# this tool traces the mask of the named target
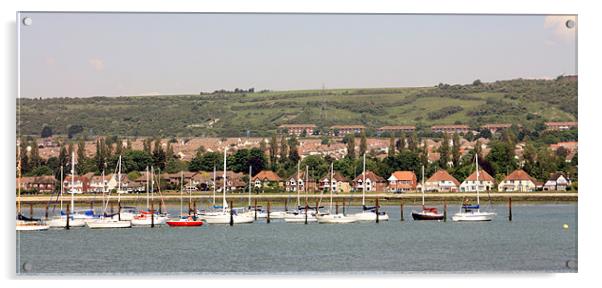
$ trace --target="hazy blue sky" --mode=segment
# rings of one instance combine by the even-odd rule
[[[327,88],[429,86],[439,83],[469,83],[478,78],[485,81],[519,78],[551,78],[561,74],[576,74],[576,28],[568,29],[563,25],[569,16],[366,15],[200,14],[113,14],[25,13],[20,16],[30,16],[34,23],[30,26],[20,25],[21,93],[22,97],[74,97],[195,93],[220,89],[249,88],[278,90]]]

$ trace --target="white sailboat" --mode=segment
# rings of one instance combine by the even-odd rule
[[[366,153],[364,153],[363,158],[363,179],[362,186],[363,184],[362,193],[362,212],[356,213],[352,215],[359,221],[376,221],[378,215],[379,221],[389,221],[389,215],[383,211],[379,211],[377,216],[376,209],[378,207],[367,207],[365,202],[366,178]]]
[[[89,228],[93,229],[112,228],[130,228],[132,224],[130,220],[119,220],[119,213],[116,215],[107,215],[106,210],[111,196],[109,190],[107,200],[104,206],[104,215],[95,220],[91,221],[87,221],[86,224]],[[120,155],[117,166],[118,172],[118,192],[121,188],[121,155]]]
[[[68,223],[70,227],[81,227],[85,226],[85,219],[82,217],[75,217],[73,213],[70,213],[69,217],[69,221],[67,221],[67,216],[63,209],[63,193],[64,189],[63,184],[63,167],[61,166],[60,206],[60,215],[54,217],[46,222],[49,227],[54,228],[66,228]],[[72,153],[71,164],[71,200],[70,209],[72,209],[70,212],[74,210],[74,196],[75,192],[74,183],[75,174],[74,157],[74,153]]]
[[[265,210],[263,210],[260,206],[256,207],[252,206],[252,184],[251,180],[252,170],[252,166],[249,166],[249,170],[248,191],[248,205],[246,211],[241,213],[241,215],[243,215],[255,218],[255,217],[259,219],[263,218],[267,218],[267,214]],[[270,218],[275,218],[274,215],[279,213],[277,212],[271,212],[270,214]]]
[[[490,221],[496,216],[496,212],[484,211],[480,211],[479,178],[479,174],[478,155],[475,154],[476,177],[477,205],[463,204],[461,207],[461,211],[455,214],[452,218],[453,221]]]
[[[250,217],[245,215],[240,215],[228,208],[228,204],[226,199],[227,181],[227,147],[224,147],[224,159],[223,182],[223,188],[222,186],[223,197],[222,210],[220,211],[206,212],[200,215],[201,218],[205,220],[209,224],[229,224],[232,219],[233,224],[238,224],[251,223],[254,221],[254,217]]]
[[[309,210],[309,208],[307,212],[305,207],[301,207],[300,200],[299,178],[300,166],[299,168],[300,163],[298,161],[296,178],[297,202],[297,208],[293,210],[285,212],[283,217],[285,222],[290,223],[294,223],[317,222],[316,214],[314,210]],[[306,175],[305,185],[307,185],[308,166],[306,166],[306,170],[305,177]],[[306,194],[307,196],[307,189]],[[272,215],[269,216],[272,217]]]
[[[18,190],[17,199],[17,212],[16,227],[16,231],[39,231],[48,230],[50,227],[38,219],[28,218],[22,215],[21,210],[21,161],[20,150],[18,146],[17,148],[18,157],[17,170],[18,175],[17,180],[17,192]]]
[[[425,185],[424,181],[425,177],[424,172],[424,166],[422,166],[422,189],[421,187],[422,193],[422,210],[418,211],[412,211],[412,216],[414,220],[444,220],[445,216],[443,213],[439,213],[435,207],[426,207],[425,204]]]
[[[350,216],[340,213],[331,213],[333,205],[333,191],[334,189],[332,184],[333,172],[334,174],[333,167],[333,163],[332,161],[330,172],[330,202],[329,209],[328,213],[317,213],[315,217],[316,217],[318,223],[323,224],[340,224],[353,223],[358,221],[358,218],[354,216]]]
[[[138,211],[140,212],[131,219],[132,226],[143,226],[160,225],[165,224],[168,218],[167,215],[156,213],[156,211],[152,211],[150,204],[150,195],[154,193],[153,189],[149,190],[149,186],[153,188],[153,184],[149,185],[150,180],[154,184],[154,169],[151,168],[153,174],[149,176],[149,170],[147,166],[145,175],[146,177],[146,211]]]

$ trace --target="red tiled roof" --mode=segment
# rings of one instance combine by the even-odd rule
[[[467,125],[435,125],[431,126],[431,129],[451,128],[456,128],[467,129],[470,127]]]
[[[446,181],[450,181],[454,183],[455,185],[459,186],[460,182],[446,171],[446,170],[441,169],[434,173],[426,182],[433,182]]]
[[[313,128],[317,127],[316,125],[312,124],[283,124],[278,127],[280,128],[297,128],[295,127],[304,128]]]
[[[480,169],[482,170],[479,170],[479,181],[495,181],[495,179],[488,173],[484,170]],[[464,180],[466,181],[476,181],[476,171],[469,176]]]
[[[406,126],[401,125],[397,126],[384,126],[377,129],[380,130],[388,130],[405,129],[414,129],[417,127],[415,126]]]
[[[258,179],[261,181],[281,181],[282,179],[274,172],[270,170],[262,170],[262,171],[255,175],[252,179],[254,181]]]
[[[385,180],[384,178],[377,175],[373,172],[368,170],[368,171],[364,172],[366,173],[366,179],[370,179],[373,182],[385,182]],[[354,180],[354,182],[361,180],[363,181],[363,173],[359,174]]]
[[[548,126],[577,126],[577,122],[545,122],[545,125]]]
[[[363,129],[366,127],[363,125],[335,125],[330,127],[333,129]]]
[[[393,176],[398,180],[400,180],[411,181],[416,179],[416,176],[414,172],[412,171],[394,171],[391,176]]]
[[[512,180],[516,181],[521,180],[529,180],[533,182],[533,183],[537,183],[537,181],[523,170],[521,169],[517,169],[505,177],[504,181]]]

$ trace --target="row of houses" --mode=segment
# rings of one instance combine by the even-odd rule
[[[350,180],[345,177],[338,171],[324,177],[316,179],[302,171],[284,179],[279,176],[274,172],[269,170],[263,170],[251,178],[252,186],[256,189],[272,188],[289,192],[331,190],[344,193],[353,191],[380,192],[384,191],[398,193],[418,191],[433,192],[465,192],[486,191],[495,189],[507,192],[528,192],[538,190],[566,190],[571,184],[570,179],[561,172],[553,173],[545,183],[539,182],[519,168],[506,176],[504,180],[496,185],[496,180],[484,170],[480,171],[478,182],[476,171],[461,182],[444,170],[438,170],[424,182],[424,187],[417,181],[417,177],[413,171],[395,171],[386,179],[369,170]],[[220,172],[214,176],[212,172],[202,171],[198,172],[188,172],[160,175],[161,182],[172,187],[178,187],[183,180],[185,189],[208,191],[214,187],[221,192],[223,185],[223,178]],[[113,174],[102,176],[89,174],[74,177],[72,187],[71,176],[65,177],[63,185],[65,191],[74,191],[78,193],[99,193],[119,188],[117,175]],[[21,189],[28,191],[35,190],[42,193],[50,193],[54,192],[58,183],[54,176],[40,176],[38,177],[24,177],[20,179]],[[141,176],[135,179],[129,179],[127,175],[121,175],[121,191],[128,192],[145,192],[148,184],[146,175],[144,171]],[[248,181],[245,174],[227,171],[226,191],[238,191],[248,189]],[[158,185],[159,178],[155,178],[154,186]]]
[[[283,124],[278,127],[280,132],[292,135],[299,136],[304,134],[308,136],[317,134],[317,126],[313,124]],[[358,134],[362,132],[367,128],[363,125],[337,125],[329,127],[329,136],[342,136],[346,134]],[[455,125],[435,125],[431,126],[431,132],[450,133],[461,133],[465,134],[471,132],[475,132],[468,125],[459,124]],[[381,135],[384,133],[396,134],[394,133],[411,133],[416,131],[416,126],[406,125],[398,125],[394,126],[384,126],[376,129],[377,135]],[[545,122],[546,129],[560,131],[572,129],[577,127],[577,122]],[[512,124],[507,123],[483,124],[481,128],[490,130],[493,133],[510,128]]]

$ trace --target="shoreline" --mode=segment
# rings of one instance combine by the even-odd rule
[[[513,202],[578,202],[578,192],[493,192],[489,193],[492,202],[500,202],[507,203],[511,197]],[[365,196],[366,201],[372,204],[378,199],[381,204],[394,203],[419,203],[422,199],[422,193],[372,193]],[[451,193],[424,193],[425,201],[430,203],[437,202],[458,202],[466,198],[472,201],[476,198],[476,193],[462,192],[453,192]],[[264,194],[250,194],[253,203],[256,199],[258,203],[275,202],[288,202],[292,204],[297,201],[297,193],[282,193]],[[61,197],[49,195],[21,195],[21,204],[40,204],[55,203],[59,201]],[[333,200],[339,202],[361,202],[362,194],[358,193],[333,194]],[[180,192],[168,192],[161,195],[155,193],[154,200],[157,204],[162,201],[167,202],[180,202]],[[95,194],[75,195],[74,203],[89,203],[102,202],[104,196]],[[184,194],[184,202],[192,201],[208,202],[213,200],[213,193],[202,193],[196,192],[192,196]],[[321,204],[329,201],[330,193],[318,194],[299,195],[303,204],[306,198],[311,206],[322,197]],[[119,196],[121,202],[146,202],[146,193],[139,194],[123,194]],[[226,195],[227,201],[248,203],[249,193],[230,193]],[[480,193],[481,201],[489,201],[489,196],[485,193]],[[110,202],[117,203],[118,195],[112,194]],[[64,195],[61,199],[65,202],[70,202],[70,195]],[[221,203],[221,194],[216,193],[216,203]]]

